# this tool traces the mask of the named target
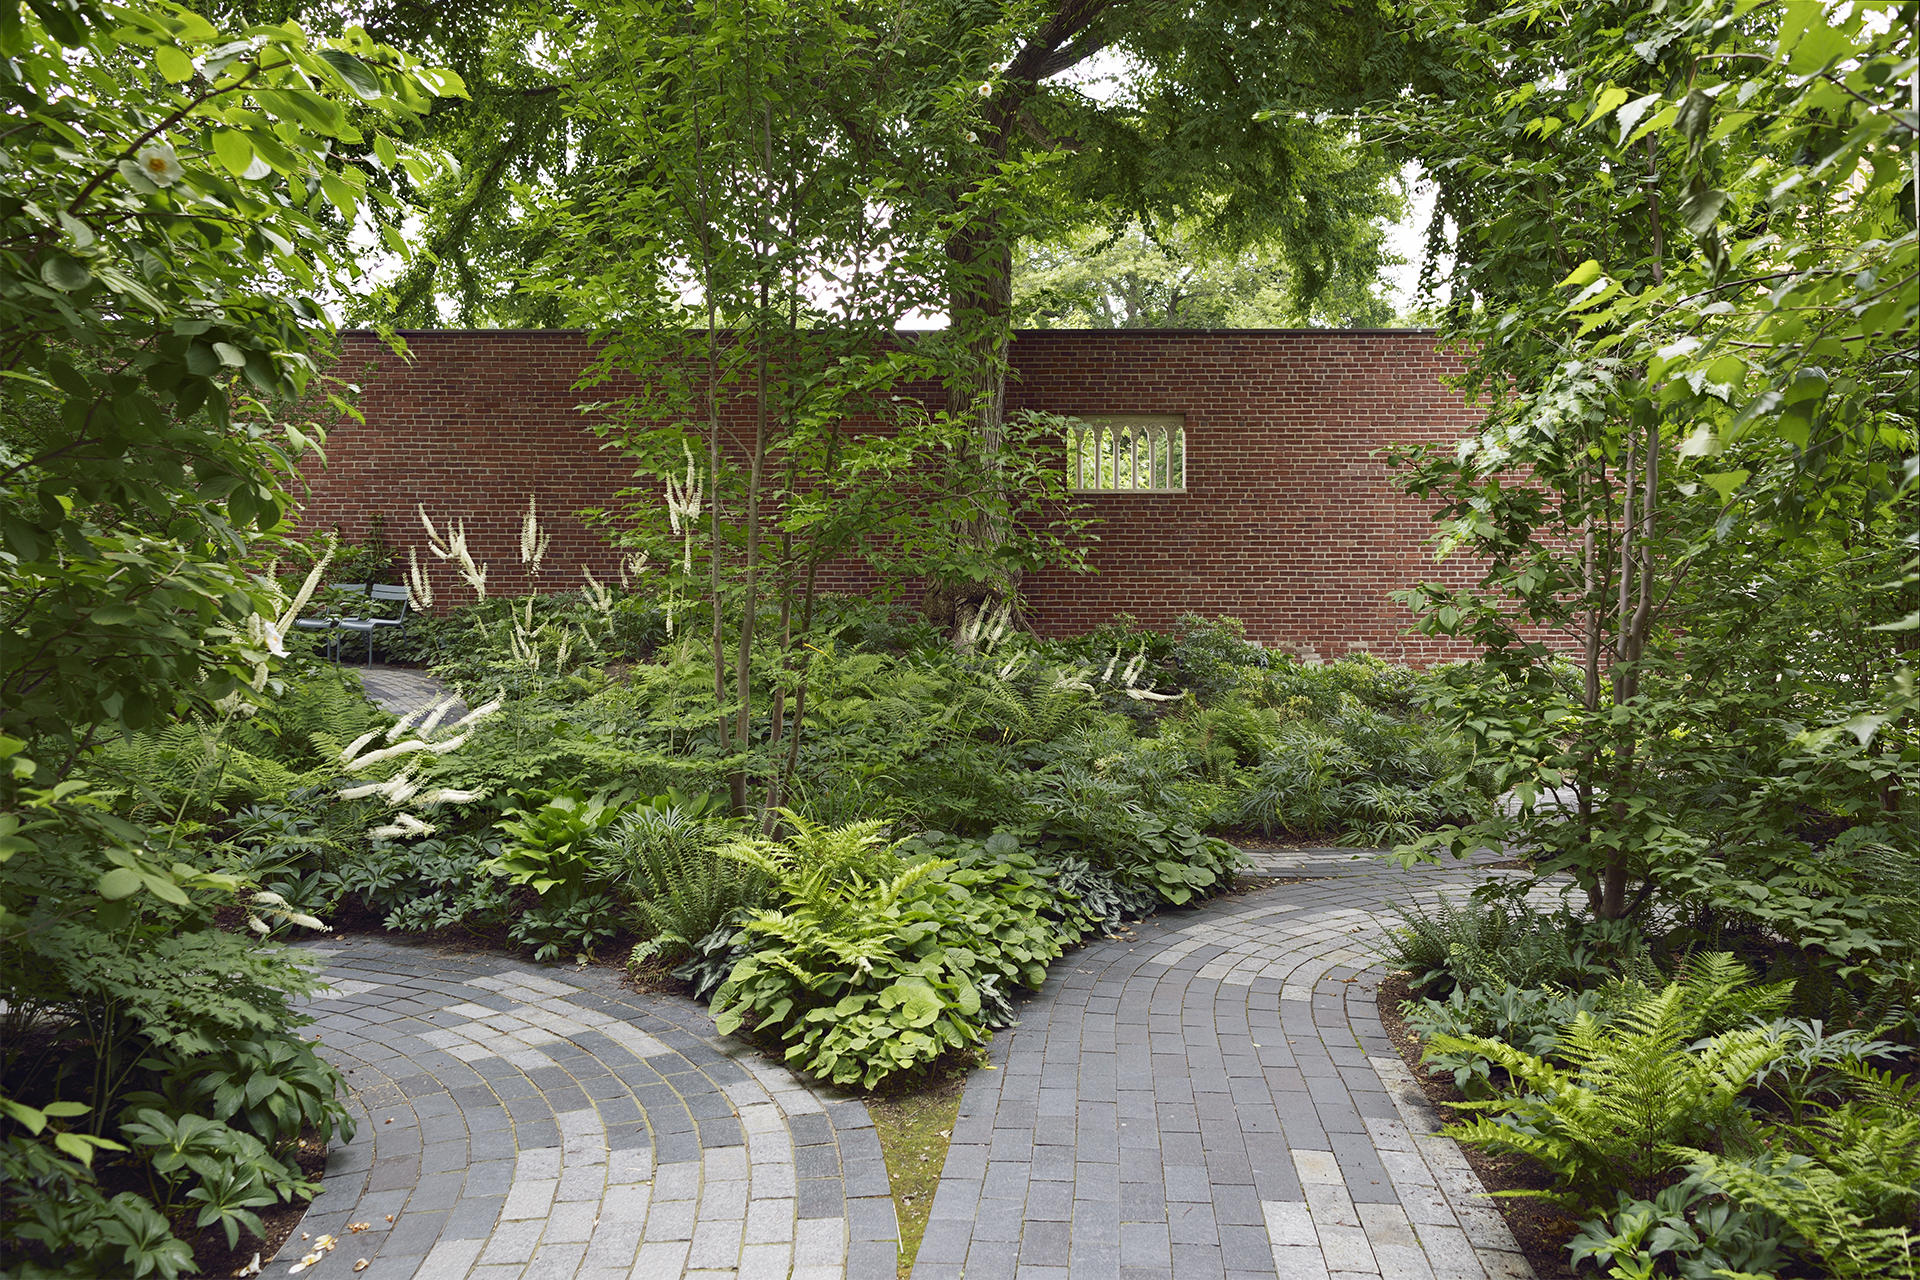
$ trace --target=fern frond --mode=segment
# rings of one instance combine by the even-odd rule
[[[1788,1225],[1826,1265],[1826,1273],[1842,1280],[1916,1280],[1916,1264],[1920,1257],[1920,1243],[1906,1227],[1879,1228],[1868,1224],[1849,1204],[1845,1178],[1834,1170],[1797,1153],[1778,1160],[1763,1156],[1750,1160],[1735,1160],[1697,1149],[1678,1149],[1675,1153],[1691,1161],[1690,1167],[1711,1185],[1746,1206],[1763,1209]]]

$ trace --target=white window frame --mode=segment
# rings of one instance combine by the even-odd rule
[[[1079,493],[1185,493],[1187,449],[1183,415],[1153,414],[1071,415],[1067,431],[1065,469],[1069,489]]]

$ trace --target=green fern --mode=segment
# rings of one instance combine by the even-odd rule
[[[1691,1160],[1691,1171],[1745,1207],[1765,1210],[1785,1223],[1823,1263],[1823,1274],[1842,1280],[1915,1280],[1920,1274],[1920,1238],[1909,1226],[1875,1227],[1854,1208],[1850,1175],[1802,1154],[1733,1159],[1708,1152],[1681,1148],[1677,1153]]]
[[[1804,1125],[1768,1125],[1764,1134],[1767,1151],[1741,1159],[1702,1150],[1682,1151],[1698,1175],[1742,1205],[1767,1211],[1784,1221],[1835,1277],[1871,1276],[1913,1280],[1920,1239],[1913,1229],[1913,1216],[1920,1203],[1920,1080],[1854,1063],[1843,1068],[1853,1095]]]
[[[1563,1027],[1552,1061],[1487,1037],[1434,1036],[1428,1047],[1438,1053],[1477,1052],[1508,1073],[1519,1093],[1496,1099],[1456,1104],[1461,1110],[1483,1113],[1448,1128],[1462,1142],[1537,1159],[1555,1172],[1567,1190],[1555,1197],[1588,1209],[1610,1207],[1621,1190],[1646,1199],[1678,1161],[1675,1153],[1745,1124],[1740,1094],[1757,1071],[1784,1050],[1758,1027],[1724,1031],[1693,1043],[1703,1028],[1734,1013],[1742,1015],[1785,1003],[1789,987],[1747,988],[1745,969],[1728,954],[1702,957],[1685,978],[1624,1005],[1609,1022],[1583,1010]]]
[[[704,797],[692,799],[671,792],[630,808],[612,827],[593,838],[593,857],[602,875],[625,893],[641,933],[648,939],[645,953],[680,957],[690,952],[696,942],[733,921],[741,912],[759,904],[768,880],[763,872],[738,859],[721,856],[720,847],[738,837],[738,823],[717,816],[717,806]]]
[[[1010,744],[1051,743],[1075,728],[1100,720],[1104,715],[1086,680],[1076,679],[1071,671],[1020,655],[995,667],[990,662],[961,698],[963,723],[970,723]]]

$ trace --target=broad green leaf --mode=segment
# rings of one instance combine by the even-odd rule
[[[155,49],[155,64],[162,76],[170,83],[182,83],[194,77],[195,69],[191,58],[178,47],[162,44]]]
[[[142,883],[142,878],[137,871],[126,867],[116,867],[101,876],[97,885],[97,891],[100,896],[111,901],[124,898],[138,891]]]
[[[1582,123],[1582,128],[1592,125],[1595,121],[1608,114],[1627,101],[1631,95],[1627,89],[1617,86],[1610,86],[1601,92],[1595,103],[1594,107]]]
[[[1600,263],[1593,259],[1587,259],[1561,279],[1555,287],[1560,288],[1584,286],[1598,278],[1602,271]]]
[[[1716,492],[1722,505],[1731,502],[1733,493],[1746,483],[1751,474],[1748,470],[1740,469],[1721,473],[1709,473],[1702,476],[1702,480]]]
[[[73,292],[83,289],[93,282],[93,276],[86,266],[78,260],[63,254],[56,253],[49,256],[40,268],[40,277],[49,287],[66,292]]]
[[[367,100],[376,100],[384,95],[378,76],[360,57],[339,49],[324,49],[319,55],[337,72],[356,95]]]
[[[214,150],[223,167],[236,176],[245,175],[255,162],[254,149],[246,134],[236,130],[220,129],[213,134]]]

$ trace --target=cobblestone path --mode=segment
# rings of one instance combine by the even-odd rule
[[[913,1280],[1253,1279],[1532,1277],[1532,1271],[1455,1143],[1436,1134],[1440,1123],[1381,1028],[1374,996],[1381,976],[1371,945],[1392,904],[1464,887],[1488,872],[1439,867],[1407,873],[1341,850],[1266,857],[1267,874],[1317,877],[1142,923],[1134,940],[1100,942],[1062,959],[1014,1029],[997,1034],[990,1069],[969,1080]]]
[[[740,1042],[720,1040],[705,1009],[688,1000],[631,993],[609,971],[523,964],[498,957],[358,938],[307,949],[325,959],[330,990],[310,1004],[324,1056],[348,1073],[359,1130],[353,1141],[331,1153],[323,1194],[301,1225],[309,1236],[333,1233],[341,1243],[314,1275],[348,1274],[353,1263],[370,1260],[359,1280],[458,1277],[580,1277],[584,1280],[700,1276],[892,1279],[897,1255],[895,1216],[878,1139],[862,1103],[817,1094]],[[297,1234],[282,1259],[300,1254]]]

